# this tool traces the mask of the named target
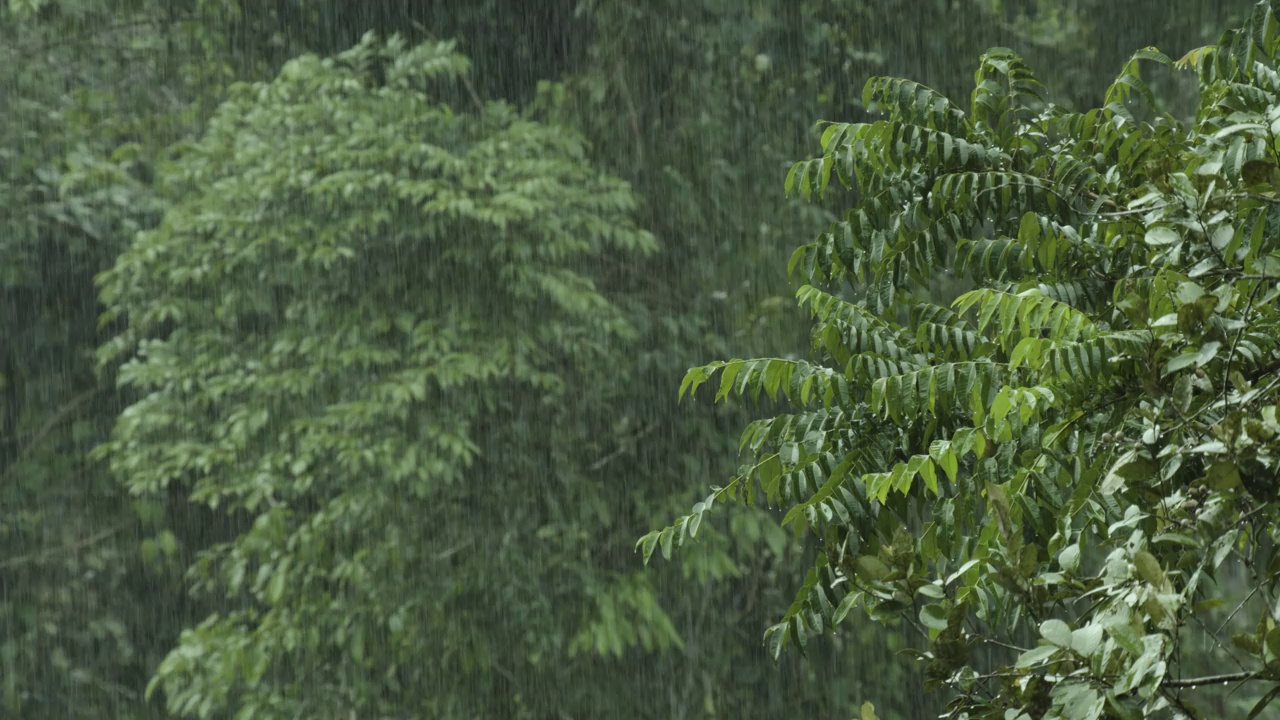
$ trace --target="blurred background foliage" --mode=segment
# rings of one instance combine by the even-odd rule
[[[161,692],[144,700],[147,684],[188,631],[219,632],[206,618],[251,608],[253,599],[198,592],[200,558],[217,545],[245,540],[253,514],[190,500],[190,484],[139,494],[88,453],[106,441],[121,412],[141,399],[115,382],[116,364],[97,365],[94,351],[126,328],[128,318],[104,319],[95,279],[169,212],[210,189],[176,182],[179,158],[202,134],[234,82],[270,80],[286,62],[306,52],[329,56],[354,46],[368,31],[408,41],[454,40],[472,69],[440,99],[459,115],[501,100],[526,119],[582,135],[593,167],[630,184],[634,224],[657,241],[654,254],[600,253],[575,265],[624,313],[635,332],[595,363],[585,395],[517,422],[495,411],[478,419],[508,444],[463,474],[475,499],[518,478],[546,511],[501,515],[476,510],[451,529],[448,547],[464,558],[448,584],[493,604],[449,631],[450,616],[423,627],[409,658],[472,657],[466,674],[438,661],[417,692],[470,717],[848,717],[870,696],[882,718],[928,718],[937,707],[921,700],[921,669],[891,655],[914,638],[873,628],[816,646],[810,661],[769,661],[759,635],[792,589],[773,597],[773,574],[799,551],[768,514],[735,509],[683,563],[640,574],[633,539],[691,502],[690,482],[717,483],[732,470],[732,437],[748,410],[674,402],[684,369],[710,357],[798,353],[807,340],[791,318],[784,259],[822,225],[824,210],[782,199],[782,177],[810,146],[814,118],[857,120],[864,78],[882,73],[916,79],[963,98],[981,50],[1002,44],[1020,50],[1063,105],[1091,106],[1135,48],[1153,44],[1175,57],[1231,26],[1248,3],[1192,0],[652,0],[444,0],[9,0],[0,12],[0,647],[0,709],[19,718],[237,717],[237,696],[216,693],[179,708]],[[388,593],[434,592],[441,568],[425,565],[377,582]],[[327,717],[370,717],[382,687],[329,704]],[[493,288],[474,282],[448,286],[460,303],[483,307]],[[300,673],[278,681],[277,692],[302,698],[321,690]],[[322,674],[341,677],[351,655],[328,655]],[[500,563],[476,552],[496,537],[505,549]],[[1174,106],[1184,89],[1170,81],[1154,85]]]

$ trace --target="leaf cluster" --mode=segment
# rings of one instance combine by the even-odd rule
[[[968,110],[919,83],[893,78],[870,79],[863,96],[885,119],[825,127],[821,156],[794,165],[785,189],[815,199],[831,194],[833,179],[857,199],[824,233],[795,251],[788,269],[813,320],[811,360],[759,359],[711,363],[688,371],[681,394],[714,384],[715,399],[781,397],[793,410],[749,425],[741,438],[747,464],[684,518],[639,540],[645,560],[694,539],[713,505],[729,501],[772,506],[809,546],[813,560],[791,605],[764,636],[774,655],[839,628],[853,610],[914,625],[931,643],[924,660],[933,683],[954,692],[950,718],[1055,718],[1204,717],[1189,689],[1241,680],[1280,688],[1280,555],[1274,554],[1280,475],[1280,227],[1280,143],[1280,28],[1272,2],[1260,2],[1244,27],[1176,62],[1150,47],[1135,54],[1106,92],[1104,106],[1081,114],[1049,104],[1031,69],[1011,50],[995,49],[981,57]],[[1195,69],[1201,100],[1194,120],[1159,113],[1144,74]],[[1233,674],[1196,679],[1182,673],[1187,638],[1206,629]],[[936,297],[936,280],[965,277],[970,288],[949,302]],[[1245,616],[1250,624],[1230,649],[1208,624],[1227,626]],[[1152,119],[1135,119],[1137,101],[1148,106]],[[1212,614],[1219,605],[1236,609],[1224,620]],[[1260,697],[1256,717],[1280,691]]]

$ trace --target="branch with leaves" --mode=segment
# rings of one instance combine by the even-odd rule
[[[1278,573],[1257,566],[1254,550],[1280,529],[1273,515],[1280,461],[1280,308],[1272,279],[1280,273],[1280,231],[1261,183],[1280,171],[1280,26],[1274,4],[1264,0],[1244,27],[1176,62],[1150,47],[1136,53],[1107,90],[1103,107],[1078,114],[1050,104],[1030,67],[1008,49],[982,56],[968,110],[917,82],[877,77],[867,83],[863,100],[885,117],[865,123],[831,123],[821,137],[822,155],[796,164],[785,179],[785,190],[818,200],[840,187],[858,192],[858,201],[814,241],[796,249],[788,269],[813,320],[811,360],[732,360],[690,369],[680,394],[712,384],[716,400],[768,398],[790,405],[790,413],[752,423],[740,444],[755,462],[671,527],[653,531],[637,544],[647,562],[659,545],[664,555],[694,539],[716,501],[767,505],[817,550],[793,601],[764,637],[774,655],[840,629],[855,608],[878,620],[917,623],[931,644],[924,658],[931,682],[952,691],[949,717],[1041,717],[1063,720],[1194,715],[1195,697],[1224,684],[1275,680],[1280,663],[1280,616],[1273,611]],[[1202,97],[1194,122],[1136,120],[1125,103],[1157,101],[1142,75],[1148,64],[1196,71]],[[1186,636],[1211,623],[1235,631],[1231,644],[1244,653],[1240,673],[1183,676]],[[931,279],[941,273],[968,274],[973,286],[950,304],[931,302]],[[1010,662],[979,661],[970,650],[977,642],[1017,652]],[[1278,694],[1251,696],[1256,718]]]

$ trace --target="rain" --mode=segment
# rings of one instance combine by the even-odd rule
[[[871,123],[882,109],[863,92],[869,78],[908,78],[970,111],[981,57],[1006,47],[1037,73],[1047,103],[1079,113],[1099,106],[1136,51],[1151,46],[1175,61],[1249,19],[1254,0],[0,0],[0,718],[445,719],[938,718],[954,692],[930,667],[931,625],[845,607],[839,622],[775,652],[778,628],[820,552],[834,564],[854,551],[784,521],[790,504],[734,498],[702,506],[673,553],[658,533],[745,471],[748,423],[795,411],[785,397],[716,397],[721,379],[681,396],[689,368],[740,358],[807,359],[822,350],[788,264],[860,197],[833,180],[822,198],[784,187],[795,163],[822,155],[826,123]],[[1161,68],[1146,79],[1163,113],[1185,122],[1197,113],[1196,73]],[[1217,680],[1193,689],[1206,717],[1243,717],[1261,694]],[[1207,627],[1185,631],[1188,676],[1237,671]],[[950,303],[969,286],[950,268],[935,274],[919,299]],[[983,645],[970,655],[977,668],[1014,663],[1010,648]],[[1259,615],[1227,615],[1213,617],[1244,633]],[[1216,582],[1250,582],[1238,568]],[[1130,102],[1138,121],[1159,114]]]

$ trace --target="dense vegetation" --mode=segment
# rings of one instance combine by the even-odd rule
[[[676,564],[644,569],[629,551],[634,538],[692,503],[692,484],[731,472],[735,430],[760,414],[749,406],[678,405],[674,389],[688,366],[711,356],[802,353],[806,328],[791,316],[784,267],[796,236],[836,220],[843,203],[786,201],[780,180],[807,145],[813,117],[861,118],[895,105],[886,90],[866,104],[860,90],[866,76],[906,75],[957,98],[971,85],[964,70],[991,45],[1018,46],[1068,108],[1091,108],[1132,47],[1196,47],[1245,3],[1058,0],[657,0],[640,4],[597,0],[369,0],[6,0],[0,7],[0,716],[25,718],[262,717],[847,717],[872,698],[883,718],[931,718],[948,698],[920,701],[927,666],[884,651],[928,650],[928,639],[849,614],[858,631],[807,644],[812,662],[786,656],[777,665],[754,631],[777,622],[795,589],[789,573],[814,557],[767,506],[726,505]],[[899,125],[949,133],[1031,176],[1027,150],[985,132],[897,114]],[[930,174],[941,167],[911,147],[848,166],[886,187],[919,187],[906,160]],[[1148,88],[1180,116],[1194,112],[1189,85],[1174,73],[1148,79]],[[1245,334],[1203,364],[1211,373],[1270,347]],[[968,280],[939,272],[915,300],[946,303]],[[1123,206],[1144,181],[1128,173],[1091,190]],[[1189,165],[1193,146],[1168,120],[1168,162]],[[887,149],[886,138],[848,129],[828,144]],[[1186,663],[1220,663],[1219,650],[1181,643]],[[1008,128],[1030,127],[1045,109],[1034,103],[1010,114]],[[1206,293],[1239,280],[1213,270],[1196,280]],[[1253,201],[1218,183],[1215,209]],[[969,359],[1001,362],[1003,349],[985,346]],[[1268,307],[1263,289],[1243,320]],[[922,350],[922,367],[951,350]],[[904,33],[944,23],[949,33]],[[1073,278],[1065,258],[1054,283]],[[1056,154],[1085,162],[1079,147]]]
[[[863,99],[886,119],[825,125],[821,157],[795,165],[786,189],[821,198],[833,179],[858,193],[855,204],[814,241],[795,250],[788,268],[802,283],[796,297],[813,318],[812,361],[772,358],[718,362],[690,370],[681,393],[715,382],[716,397],[784,398],[791,411],[752,422],[740,438],[748,464],[678,522],[639,541],[646,559],[695,538],[715,505],[731,500],[778,508],[811,549],[809,566],[794,602],[764,636],[776,656],[789,644],[801,649],[860,610],[876,620],[903,619],[926,636],[929,684],[950,690],[949,718],[1259,717],[1280,693],[1280,554],[1280,493],[1280,143],[1280,5],[1263,0],[1243,27],[1175,62],[1151,47],[1128,61],[1097,110],[1071,111],[1054,105],[1022,57],[1002,48],[982,55],[967,111],[937,92],[909,80],[881,76],[867,81]],[[1196,74],[1200,102],[1190,123],[1161,112],[1143,76],[1154,66]],[[1225,705],[1212,691],[1226,683],[1243,685],[1251,710]],[[939,275],[965,283],[958,297],[939,299]]]

